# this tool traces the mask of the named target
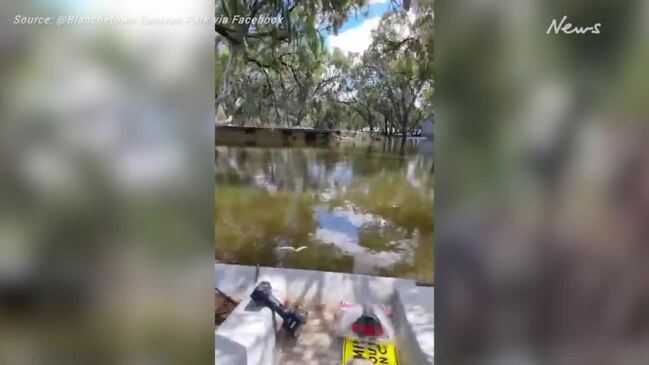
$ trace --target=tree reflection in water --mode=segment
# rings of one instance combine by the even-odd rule
[[[386,148],[385,145],[360,148],[326,148],[288,147],[284,148],[216,147],[216,259],[226,262],[253,265],[271,266],[408,277],[429,281],[433,281],[434,231],[432,157]],[[279,247],[293,247],[308,246],[299,253]]]

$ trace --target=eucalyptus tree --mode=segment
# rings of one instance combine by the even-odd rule
[[[432,7],[426,8],[415,17],[403,10],[390,12],[383,16],[378,27],[373,33],[373,42],[363,56],[363,63],[361,67],[368,73],[367,78],[381,95],[377,98],[381,100],[379,111],[386,119],[390,118],[390,122],[385,122],[386,127],[390,124],[396,125],[403,136],[416,127],[425,115],[432,112],[432,102],[430,98],[433,89],[432,56],[432,44],[428,43],[426,25],[432,28],[432,24],[421,21],[429,15],[425,12],[432,11]]]
[[[216,104],[219,115],[228,115],[241,124],[253,119],[262,125],[307,126],[327,128],[380,129],[388,135],[398,129],[404,134],[415,127],[423,116],[432,113],[432,0],[418,1],[408,13],[405,9],[410,5],[393,1],[391,9],[383,17],[367,51],[363,55],[346,54],[338,49],[329,52],[324,45],[323,34],[336,33],[348,15],[363,9],[365,0],[313,0],[296,2],[225,0],[217,4],[217,17],[232,19],[236,15],[251,17],[258,16],[275,16],[282,19],[276,24],[217,23],[215,27],[217,33]]]
[[[419,1],[410,11],[396,8],[386,13],[381,19],[377,29],[372,32],[372,42],[359,61],[355,62],[346,80],[345,87],[341,90],[339,102],[349,105],[364,121],[371,131],[378,125],[385,134],[391,134],[398,129],[404,137],[408,131],[415,129],[424,117],[433,113],[432,96],[434,92],[433,73],[433,0]]]
[[[309,62],[308,57],[303,56],[310,51],[316,60],[324,47],[323,31],[337,32],[349,13],[363,6],[365,0],[303,0],[297,1],[275,0],[221,0],[216,3],[216,19],[215,30],[218,35],[215,48],[217,53],[217,86],[215,103],[217,110],[231,94],[231,77],[244,65],[252,63],[266,70],[295,72],[299,66],[307,64],[313,68],[318,65]],[[274,17],[277,22],[259,23],[234,21],[236,16],[239,19],[249,19],[265,17]],[[298,74],[293,81],[299,83]]]

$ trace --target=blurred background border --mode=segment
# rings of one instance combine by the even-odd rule
[[[0,364],[126,364],[213,363],[213,199],[214,37],[211,21],[202,25],[72,25],[64,27],[14,24],[15,16],[94,16],[212,18],[215,5],[208,1],[4,1],[0,6],[0,294]]]
[[[649,279],[649,270],[646,264],[649,214],[649,155],[647,139],[649,88],[649,4],[645,1],[437,1],[437,92],[436,209],[437,225],[436,286],[436,362],[440,364],[645,364],[649,362]],[[547,34],[551,21],[565,17],[573,26],[588,27],[601,22],[601,34]]]

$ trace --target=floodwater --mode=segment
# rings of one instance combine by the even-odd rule
[[[289,147],[273,148],[217,146],[216,150],[215,227],[215,256],[217,260],[230,263],[342,272],[413,278],[420,281],[433,282],[434,259],[433,164],[432,157],[415,152],[391,152],[383,142],[362,147]]]

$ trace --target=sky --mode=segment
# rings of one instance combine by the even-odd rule
[[[390,0],[369,0],[369,14],[366,16],[362,14],[351,15],[339,30],[338,35],[330,34],[326,34],[326,44],[328,49],[332,50],[337,47],[346,52],[355,52],[362,53],[368,47],[371,42],[371,32],[378,27],[379,22],[382,15],[389,10]]]

